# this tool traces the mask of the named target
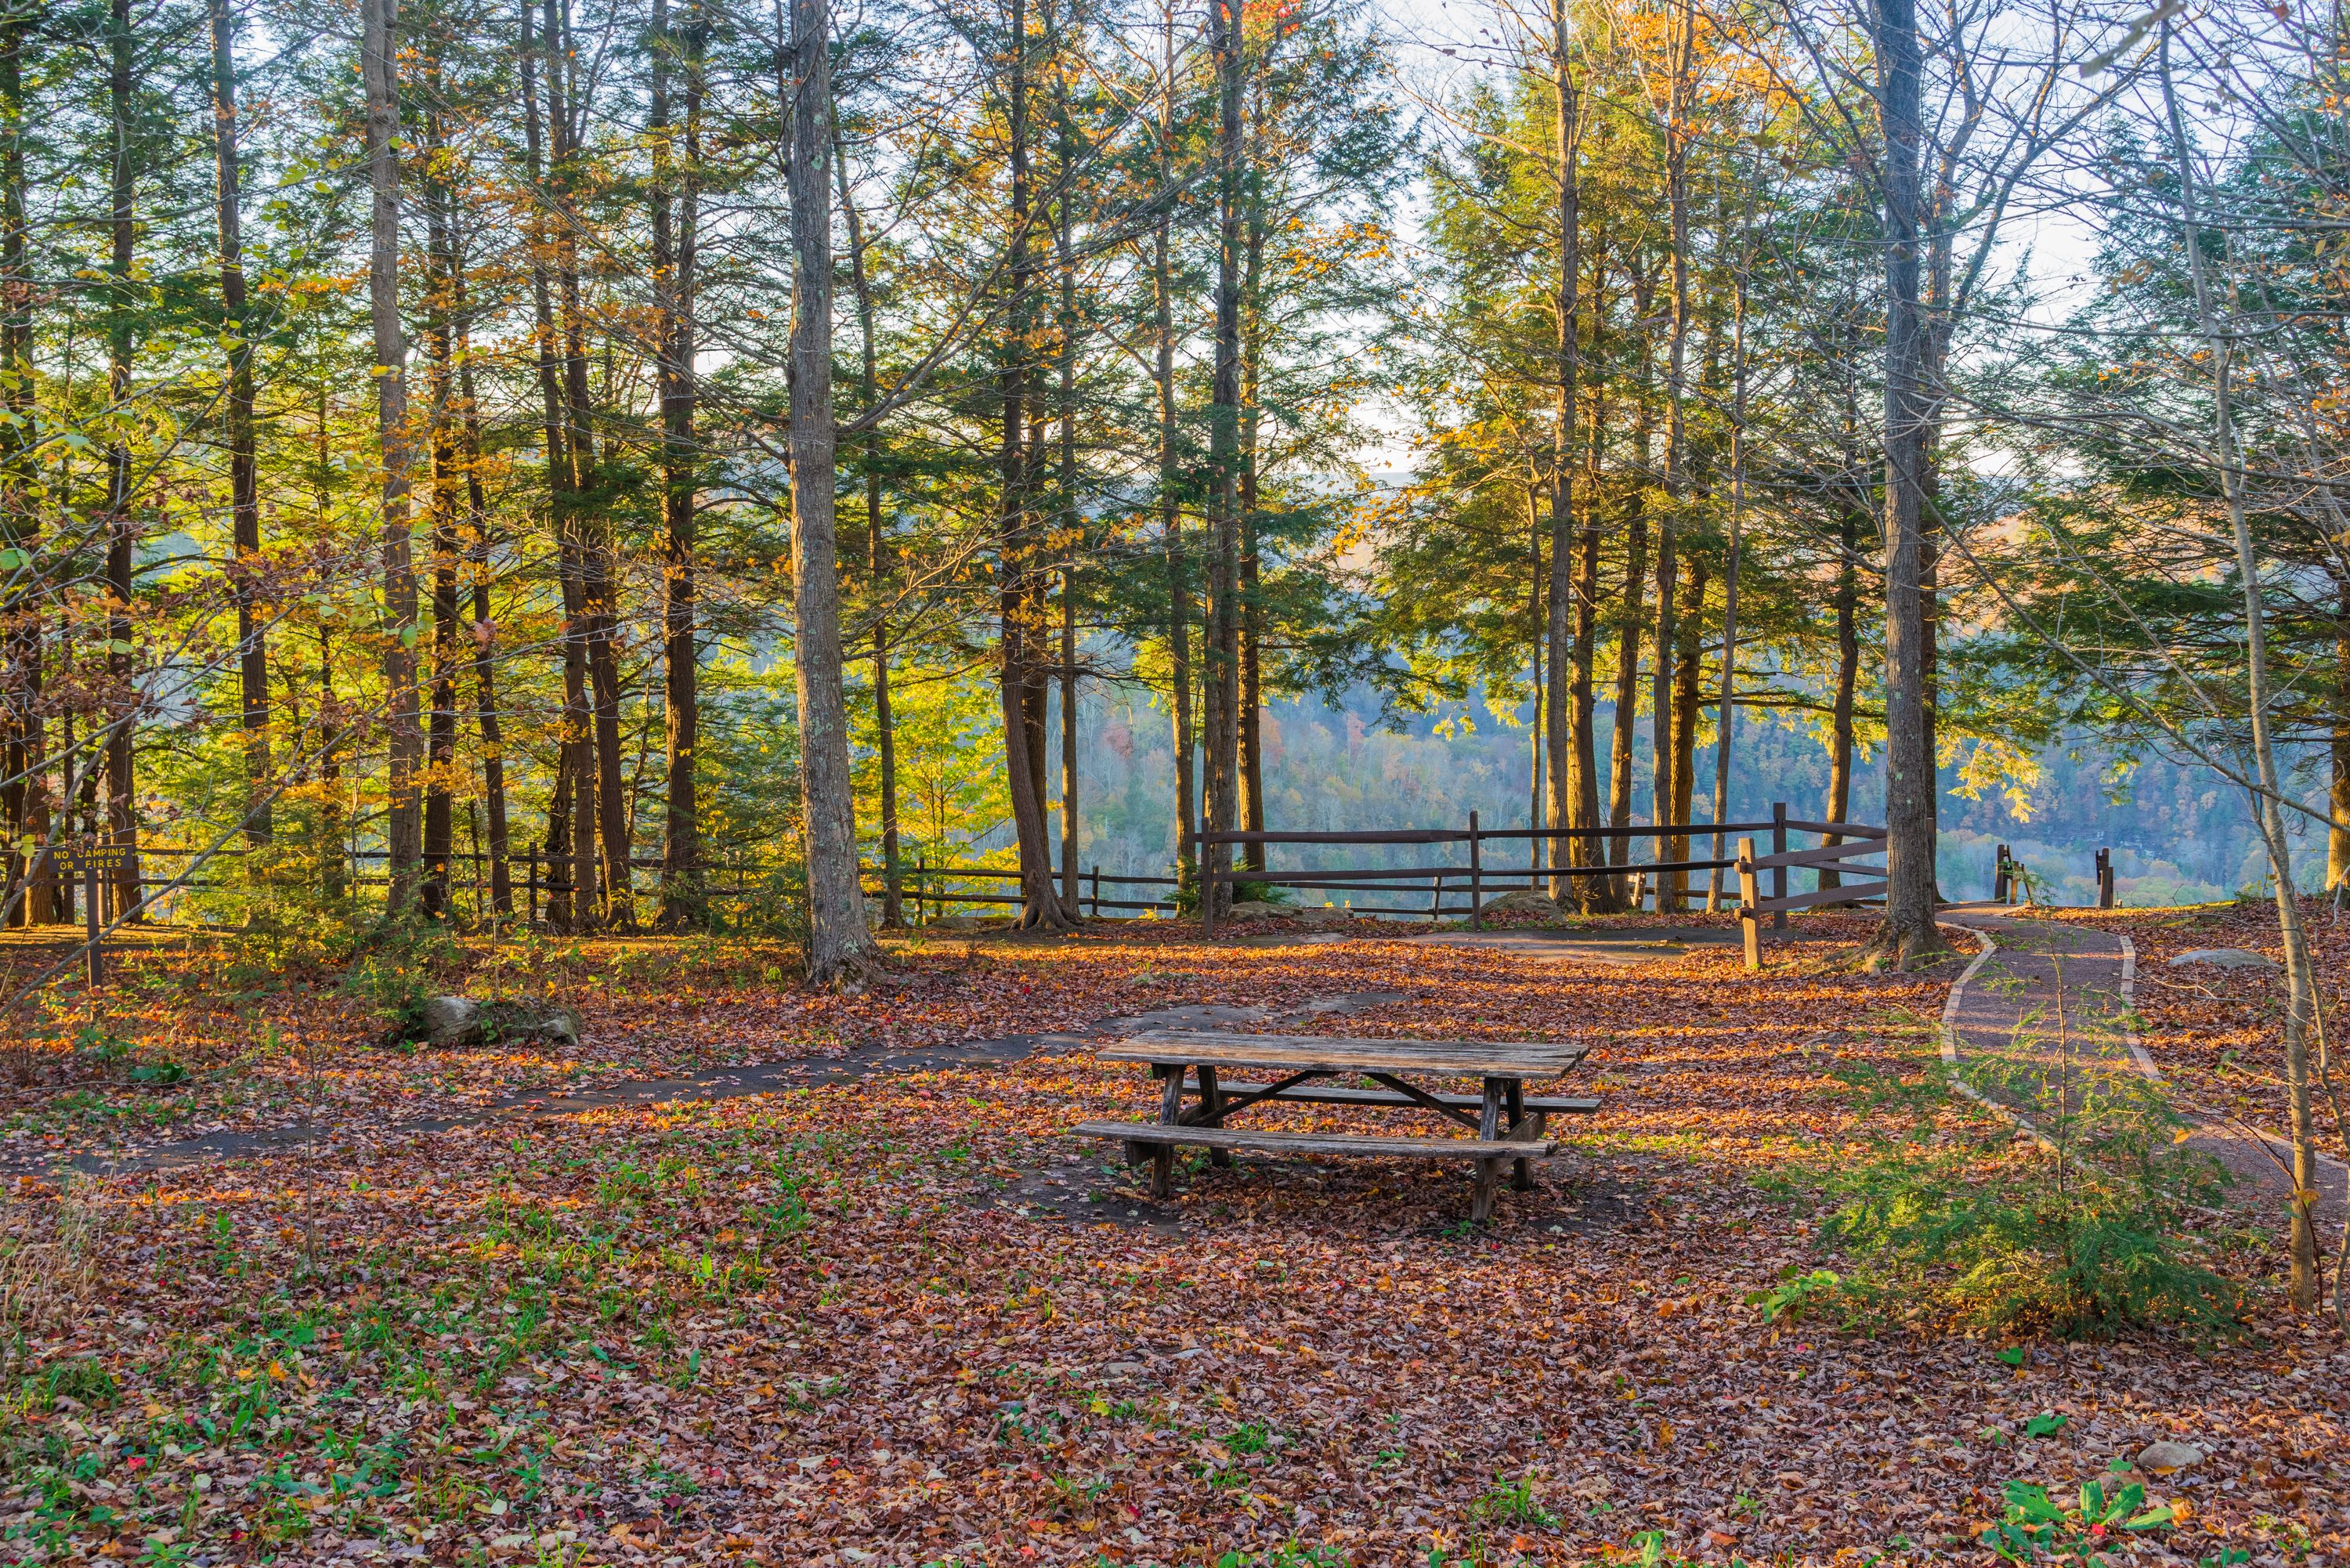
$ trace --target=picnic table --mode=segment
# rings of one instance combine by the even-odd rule
[[[1170,1195],[1176,1147],[1206,1147],[1216,1166],[1229,1166],[1235,1151],[1329,1154],[1430,1159],[1470,1158],[1477,1169],[1472,1220],[1490,1219],[1502,1163],[1511,1161],[1515,1189],[1532,1189],[1531,1158],[1549,1155],[1557,1145],[1544,1137],[1549,1115],[1596,1112],[1596,1099],[1526,1095],[1526,1082],[1557,1076],[1580,1064],[1587,1047],[1555,1042],[1482,1042],[1233,1033],[1159,1029],[1100,1052],[1105,1060],[1145,1062],[1162,1086],[1158,1122],[1086,1122],[1073,1129],[1081,1135],[1121,1139],[1132,1158],[1151,1159],[1153,1196]],[[1267,1102],[1389,1107],[1430,1112],[1470,1130],[1474,1137],[1393,1137],[1235,1129],[1227,1124],[1234,1115]],[[1409,1078],[1481,1078],[1477,1095],[1433,1090],[1410,1083]],[[1233,1070],[1266,1075],[1266,1079],[1227,1080]],[[1368,1085],[1331,1083],[1340,1078],[1368,1079]]]

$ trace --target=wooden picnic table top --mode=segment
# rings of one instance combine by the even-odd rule
[[[1291,1073],[1384,1072],[1527,1078],[1565,1074],[1580,1063],[1589,1047],[1567,1043],[1530,1041],[1430,1041],[1388,1038],[1228,1033],[1210,1031],[1157,1030],[1135,1035],[1099,1053],[1104,1059],[1258,1068]]]

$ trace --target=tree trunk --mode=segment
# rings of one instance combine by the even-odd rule
[[[1266,221],[1261,191],[1253,178],[1245,184],[1245,241],[1242,284],[1242,345],[1238,453],[1240,661],[1237,713],[1243,828],[1253,833],[1264,833],[1261,648],[1264,621],[1260,592],[1260,489],[1259,457],[1262,358],[1264,351],[1261,289]],[[1260,873],[1267,869],[1266,846],[1254,841],[1243,847],[1243,868]]]
[[[137,838],[134,735],[137,712],[130,614],[136,537],[132,459],[128,441],[118,438],[108,445],[108,535],[106,576],[109,602],[108,668],[114,702],[106,745],[106,815],[109,844],[135,848]],[[135,171],[132,155],[133,34],[129,0],[111,0],[109,8],[110,258],[108,301],[109,403],[116,410],[126,408],[130,393],[133,337],[135,213]],[[140,873],[133,855],[113,870],[114,918],[126,918],[140,902]]]
[[[1859,660],[1857,561],[1861,517],[1849,506],[1841,513],[1841,555],[1835,599],[1837,654],[1833,699],[1826,820],[1836,824],[1848,820],[1855,744],[1853,721]],[[1834,866],[1821,867],[1817,884],[1822,888],[1842,886],[1841,874]],[[1827,847],[1844,844],[1843,836],[1831,835],[1823,841]]]
[[[1076,566],[1080,556],[1082,515],[1078,503],[1076,434],[1076,306],[1073,223],[1069,203],[1076,186],[1077,159],[1067,100],[1067,71],[1055,73],[1055,105],[1059,195],[1055,204],[1055,262],[1059,290],[1056,348],[1058,362],[1058,482],[1064,561],[1060,576],[1059,690],[1061,726],[1061,896],[1065,912],[1074,921],[1078,912],[1079,780],[1077,740],[1078,691],[1076,618]],[[1055,48],[1063,47],[1055,29]]]
[[[229,572],[236,612],[247,801],[244,828],[249,845],[265,846],[270,836],[270,780],[269,693],[265,642],[258,613],[264,564],[260,556],[255,421],[255,398],[246,283],[242,258],[239,151],[233,26],[227,0],[208,0],[211,44],[216,226],[228,382],[224,406],[230,472],[234,562]]]
[[[890,618],[885,608],[889,569],[893,564],[882,504],[881,437],[878,430],[867,431],[864,472],[868,576],[875,603],[873,632],[874,704],[877,731],[884,901],[882,925],[894,930],[904,925],[896,745],[890,689]],[[834,151],[837,189],[849,242],[850,276],[860,328],[860,408],[869,410],[878,401],[878,346],[872,296],[865,262],[866,244],[859,213],[852,196],[845,152],[836,125]]]
[[[1551,821],[1565,828],[1587,830],[1597,826],[1593,753],[1588,648],[1578,644],[1575,596],[1586,574],[1596,574],[1596,558],[1578,559],[1575,524],[1575,477],[1578,441],[1580,270],[1579,182],[1580,101],[1571,70],[1571,16],[1565,0],[1552,0],[1553,171],[1558,235],[1553,307],[1555,315],[1549,595],[1545,637],[1545,683],[1553,697],[1545,719]],[[1598,841],[1580,835],[1566,839],[1555,865],[1587,867],[1597,863]],[[1589,908],[1591,878],[1559,876],[1553,878],[1553,897]]]
[[[442,172],[443,137],[441,64],[435,56],[423,63],[428,108],[424,114],[425,170],[421,189],[427,225],[426,292],[423,340],[428,375],[430,437],[432,463],[431,550],[432,635],[426,743],[427,764],[422,842],[424,874],[419,909],[428,919],[443,919],[454,913],[449,876],[453,846],[453,781],[457,724],[456,675],[459,659],[457,513],[463,480],[458,447],[453,355],[453,305],[459,267],[451,224],[450,198]]]
[[[1653,440],[1652,349],[1645,326],[1640,329],[1633,393],[1633,482],[1626,494],[1626,556],[1617,611],[1617,651],[1610,763],[1610,826],[1620,828],[1630,826],[1633,811],[1633,768],[1638,699],[1638,678],[1648,539],[1645,483],[1651,466]],[[1637,251],[1627,261],[1635,321],[1645,323],[1650,316],[1654,289],[1653,273],[1638,265]],[[1630,864],[1631,839],[1627,836],[1611,838],[1610,863],[1621,866]],[[1621,876],[1609,877],[1619,908],[1630,905],[1629,877]]]
[[[1546,736],[1547,666],[1547,566],[1543,534],[1539,485],[1530,480],[1523,489],[1531,573],[1528,623],[1532,645],[1531,664],[1534,709],[1530,737],[1530,780],[1529,826],[1538,834],[1550,825],[1547,815]],[[1544,868],[1548,841],[1539,836],[1531,841],[1530,867],[1538,873]],[[1552,864],[1563,863],[1563,857],[1550,857]]]
[[[561,650],[564,704],[545,846],[550,879],[546,922],[555,931],[581,932],[593,927],[595,882],[592,716],[587,696],[578,507],[579,478],[563,383],[548,256],[558,246],[533,205],[529,229],[536,372],[546,446],[551,522],[557,547],[557,581],[565,619]],[[542,174],[542,139],[536,81],[542,57],[547,69],[550,109],[559,102],[562,63],[555,0],[522,0],[518,57],[523,92],[527,172],[534,187],[546,189],[560,212],[564,197]],[[542,4],[546,24],[534,47],[533,11]]]
[[[400,202],[398,141],[400,131],[395,27],[399,0],[362,0],[363,54],[371,200],[371,235],[369,285],[381,460],[382,548],[386,629],[382,663],[386,686],[389,736],[387,841],[389,877],[388,912],[395,920],[407,916],[415,902],[421,852],[418,788],[423,745],[419,718],[414,644],[417,634],[418,588],[411,558],[409,512],[411,454],[407,429],[406,348],[399,301]]]
[[[483,785],[487,821],[492,909],[501,918],[513,914],[510,828],[503,756],[503,721],[498,703],[495,677],[495,629],[488,590],[492,542],[488,507],[480,473],[483,452],[479,411],[470,357],[470,320],[463,307],[463,275],[458,275],[458,346],[465,473],[473,538],[471,585],[477,722],[482,744]]]
[[[1212,500],[1207,697],[1207,816],[1210,832],[1229,834],[1237,823],[1239,566],[1240,270],[1242,260],[1242,37],[1240,0],[1212,0],[1211,41],[1219,89],[1218,176],[1218,251],[1212,372],[1210,473]],[[1211,880],[1203,891],[1219,915],[1232,900],[1229,882],[1211,879],[1228,875],[1232,858],[1229,843],[1207,846],[1204,865]]]
[[[1670,333],[1669,351],[1665,484],[1669,508],[1658,524],[1656,661],[1652,693],[1655,749],[1652,809],[1657,825],[1687,821],[1679,807],[1682,762],[1675,753],[1674,695],[1681,686],[1678,664],[1683,645],[1676,618],[1679,591],[1678,535],[1687,493],[1686,387],[1688,335],[1690,323],[1687,100],[1694,55],[1694,0],[1681,0],[1671,58],[1665,160],[1670,246]],[[1686,873],[1660,874],[1658,893],[1658,912],[1680,909],[1686,888]],[[1671,848],[1676,839],[1657,840],[1659,860],[1684,858]]]
[[[1702,704],[1701,678],[1703,661],[1702,617],[1709,576],[1704,556],[1692,556],[1683,585],[1683,598],[1676,620],[1679,643],[1675,651],[1671,723],[1673,759],[1671,821],[1684,826],[1692,820],[1694,801],[1694,754],[1697,721]],[[1662,859],[1687,860],[1691,855],[1691,836],[1684,830],[1665,840]],[[1687,894],[1688,872],[1669,873],[1675,906],[1678,909]]]
[[[701,181],[702,21],[698,12],[683,33],[685,146],[681,170],[670,142],[669,57],[680,41],[670,26],[667,0],[655,0],[652,120],[656,168],[651,214],[660,317],[660,385],[664,538],[664,642],[665,828],[660,925],[670,931],[699,927],[707,921],[707,888],[700,831],[696,776],[699,711],[696,620],[696,379],[694,314]],[[677,202],[672,228],[671,187]]]
[[[1735,728],[1737,624],[1745,495],[1744,483],[1747,369],[1745,329],[1747,244],[1752,216],[1750,204],[1747,225],[1742,229],[1739,269],[1733,280],[1733,358],[1731,431],[1731,504],[1724,583],[1725,603],[1711,819],[1715,825],[1711,858],[1725,858],[1725,841],[1720,826],[1726,821]],[[1716,912],[1723,906],[1724,869],[1717,866],[1709,877],[1708,910]]]
[[[1030,448],[1029,361],[1034,351],[1030,295],[1034,273],[1028,240],[1031,217],[1028,135],[1027,13],[1024,0],[1012,0],[1006,42],[1010,52],[1006,86],[1007,135],[1010,155],[1010,234],[1005,270],[1007,287],[1006,330],[1000,385],[1002,405],[998,601],[1000,641],[999,694],[1003,717],[1006,774],[1020,863],[1023,905],[1019,922],[1024,928],[1064,929],[1069,924],[1055,888],[1045,800],[1037,664],[1045,633],[1034,603],[1035,545],[1029,512],[1035,463]]]
[[[1154,380],[1158,405],[1158,499],[1167,584],[1170,702],[1175,764],[1176,870],[1180,891],[1194,882],[1198,862],[1197,833],[1200,820],[1194,786],[1195,752],[1190,630],[1193,612],[1181,512],[1175,399],[1170,214],[1162,211],[1154,229],[1152,270],[1155,346]],[[1176,67],[1172,5],[1165,12],[1165,91],[1160,104],[1159,145],[1163,149],[1171,143]],[[1161,165],[1160,183],[1172,184],[1172,169]]]
[[[2329,892],[2337,890],[2350,875],[2350,580],[2337,585],[2338,604],[2334,631],[2334,691],[2330,732],[2329,835],[2326,886]]]
[[[2244,618],[2248,714],[2259,787],[2256,818],[2272,868],[2275,904],[2286,958],[2287,1005],[2282,1022],[2294,1196],[2288,1209],[2289,1299],[2298,1313],[2316,1310],[2320,1285],[2314,1214],[2319,1187],[2309,1042],[2316,1010],[2314,971],[2280,802],[2283,797],[2272,736],[2262,566],[2249,518],[2232,410],[2236,331],[2221,322],[2204,257],[2194,165],[2172,79],[2169,53],[2173,25],[2167,16],[2160,25],[2159,78],[2171,140],[2199,333],[2212,378],[2214,458],[2231,528]]]
[[[794,660],[801,729],[802,784],[810,912],[806,975],[810,985],[831,986],[853,978],[872,955],[859,876],[854,795],[846,715],[836,538],[836,441],[832,389],[832,246],[829,168],[833,141],[828,0],[793,0],[794,133],[788,167],[795,304],[791,343],[790,423],[795,628]]]
[[[1919,107],[1921,70],[1914,0],[1881,0],[1876,14],[1877,50],[1880,65],[1879,109],[1884,139],[1883,210],[1887,248],[1885,382],[1885,516],[1887,889],[1886,919],[1872,946],[1875,958],[1900,968],[1929,961],[1942,950],[1934,921],[1933,810],[1934,774],[1924,715],[1921,517],[1926,408],[1921,383],[1923,345],[1919,303]]]

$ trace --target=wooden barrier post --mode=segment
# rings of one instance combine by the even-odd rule
[[[1754,841],[1750,837],[1742,837],[1738,842],[1737,869],[1742,904],[1741,923],[1746,967],[1750,972],[1759,971],[1761,966],[1759,888],[1754,864]]]
[[[1195,842],[1199,845],[1198,893],[1203,940],[1212,938],[1214,931],[1214,897],[1215,877],[1212,869],[1214,857],[1209,851],[1209,828],[1203,819],[1200,836]]]
[[[1473,809],[1469,815],[1469,837],[1471,907],[1470,922],[1472,930],[1482,930],[1482,870],[1480,851],[1479,814]]]
[[[2100,847],[2096,854],[2097,908],[2109,909],[2115,907],[2115,878],[2111,847]]]
[[[1788,813],[1785,802],[1775,802],[1773,806],[1773,856],[1783,856],[1787,852]],[[1787,897],[1787,868],[1783,865],[1773,867],[1773,899],[1783,902]],[[1785,909],[1780,909],[1773,912],[1773,929],[1785,929],[1787,919]]]
[[[1091,899],[1090,917],[1096,919],[1100,918],[1101,894],[1101,869],[1097,863],[1091,867]]]
[[[2009,901],[2010,882],[2009,857],[2008,846],[2002,843],[1997,846],[1996,855],[1993,898],[1993,902],[2003,904]]]
[[[102,928],[99,879],[99,857],[92,852],[84,858],[88,985],[94,990],[103,984],[104,970],[101,944]]]

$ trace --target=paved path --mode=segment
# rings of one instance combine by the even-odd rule
[[[2182,1102],[2168,1087],[2135,1029],[2136,951],[2127,937],[2070,922],[2024,919],[1960,909],[1943,911],[1943,924],[1962,926],[1988,942],[1950,990],[1943,1015],[1942,1054],[1952,1065],[1974,1065],[1976,1088],[2037,1132],[2054,1128],[2086,1102],[2126,1106],[2128,1096],[2149,1093],[2163,1096],[2191,1130],[2186,1146],[2214,1158],[2238,1179],[2230,1201],[2274,1213],[2290,1200],[2289,1147],[2283,1140]],[[2318,1222],[2327,1232],[2341,1225],[2350,1179],[2338,1160],[2321,1166]]]

